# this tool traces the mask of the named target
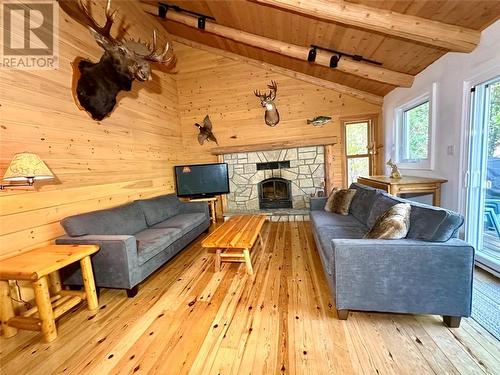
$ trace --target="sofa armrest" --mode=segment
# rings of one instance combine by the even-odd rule
[[[474,262],[474,248],[462,240],[452,239],[443,243],[403,239],[398,240],[332,239],[336,300],[338,309],[350,309],[418,313],[457,316],[470,316],[471,310],[472,286]]]
[[[310,202],[310,210],[324,210],[325,205],[327,200],[327,197],[311,197]]]
[[[85,235],[77,237],[65,236],[56,239],[56,244],[94,244],[100,246],[100,250],[92,256],[93,271],[97,287],[124,288],[129,289],[136,285],[140,280],[138,269],[138,262],[136,238],[130,235]],[[80,269],[77,267],[63,272],[63,279],[67,285],[83,285]]]
[[[208,202],[182,202],[180,206],[180,212],[178,213],[205,213],[208,218],[209,214]]]

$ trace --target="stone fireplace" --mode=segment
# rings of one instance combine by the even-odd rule
[[[307,210],[309,206],[310,197],[315,195],[324,190],[324,146],[312,146],[266,151],[242,153],[224,154],[223,161],[229,164],[230,193],[226,197],[226,212],[243,212],[265,210],[276,210],[293,212],[307,215]]]

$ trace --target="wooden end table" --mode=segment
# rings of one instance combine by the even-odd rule
[[[96,310],[98,306],[98,301],[91,264],[90,256],[100,250],[98,245],[51,245],[32,250],[0,261],[0,316],[3,332],[6,337],[14,336],[18,329],[41,331],[45,342],[52,342],[57,336],[55,320],[86,298],[89,310]],[[36,306],[26,311],[19,316],[14,315],[8,280],[20,280],[31,281],[34,289]],[[76,262],[80,261],[85,291],[78,291],[62,290],[58,271],[62,268]]]
[[[387,176],[383,175],[381,176],[358,177],[357,182],[364,185],[384,190],[390,194],[396,196],[408,193],[431,193],[433,196],[433,205],[439,207],[441,203],[441,185],[448,181],[444,179],[409,176],[404,176],[400,179],[394,179]]]
[[[245,263],[246,267],[247,273],[253,275],[253,269],[249,252],[253,247],[258,237],[263,250],[265,246],[260,231],[267,218],[263,215],[237,215],[232,217],[217,228],[202,241],[202,247],[216,249],[216,256],[215,269],[219,272],[222,262],[234,262]]]
[[[188,202],[208,202],[209,206],[209,211],[212,223],[216,224],[216,202],[218,198],[216,197],[210,197],[208,198],[192,198],[194,199],[186,198],[180,198],[181,201]]]

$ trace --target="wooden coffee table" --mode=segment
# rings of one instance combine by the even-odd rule
[[[216,257],[215,268],[218,272],[221,266],[221,262],[234,262],[245,263],[246,267],[247,273],[253,275],[253,269],[249,252],[253,247],[258,237],[263,250],[264,248],[264,243],[260,232],[264,223],[267,218],[263,215],[238,215],[232,217],[216,229],[202,241],[202,247],[216,249]]]
[[[0,261],[0,315],[3,333],[7,337],[15,336],[17,329],[23,329],[41,331],[45,342],[52,342],[57,336],[55,320],[83,300],[87,300],[88,310],[94,310],[98,309],[98,303],[91,263],[90,256],[99,250],[99,245],[51,245],[31,250]],[[34,289],[36,306],[26,311],[19,316],[15,316],[10,296],[10,290],[8,280],[22,280],[31,281]],[[58,270],[77,261],[80,262],[85,291],[78,291],[62,290]]]

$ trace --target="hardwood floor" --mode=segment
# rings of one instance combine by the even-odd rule
[[[224,263],[221,273],[214,273],[214,256],[205,252],[198,241],[142,284],[136,297],[128,300],[123,291],[103,290],[100,299],[101,308],[97,314],[92,314],[83,307],[76,308],[59,320],[59,338],[50,344],[42,344],[40,334],[24,331],[9,339],[0,338],[1,374],[121,374],[134,373],[179,374],[229,374],[233,373],[256,374],[284,373],[291,374],[500,374],[500,343],[471,319],[463,319],[460,329],[449,329],[443,326],[441,317],[372,313],[351,313],[347,321],[338,321],[323,273],[308,222],[268,223],[264,226],[265,252],[257,246],[252,256],[255,273],[252,277],[246,274],[244,265]]]

